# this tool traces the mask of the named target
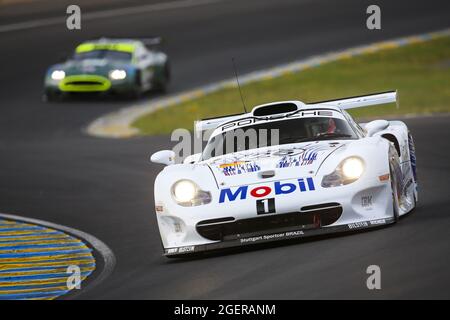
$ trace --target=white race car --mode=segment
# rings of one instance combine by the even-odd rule
[[[404,122],[379,120],[357,124],[345,109],[395,102],[397,98],[396,91],[307,104],[297,101],[278,102],[256,106],[248,113],[198,121],[196,125],[197,130],[214,130],[202,153],[190,156],[180,164],[175,164],[175,153],[169,149],[152,154],[151,161],[167,165],[157,176],[154,188],[156,214],[165,255],[169,257],[237,246],[376,227],[396,222],[398,218],[415,208],[418,197],[417,191],[416,162],[413,139]],[[259,136],[255,144],[249,138],[251,129],[258,133],[276,131],[276,144]]]

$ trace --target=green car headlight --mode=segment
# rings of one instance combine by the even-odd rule
[[[112,80],[122,80],[126,78],[127,74],[125,70],[121,69],[114,69],[116,70],[111,70],[109,73],[109,78]]]
[[[51,78],[54,80],[61,80],[65,78],[65,72],[62,70],[54,70],[51,74]]]

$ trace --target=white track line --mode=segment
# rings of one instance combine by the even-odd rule
[[[192,7],[220,2],[223,0],[178,0],[176,1],[164,2],[160,3],[138,6],[98,11],[87,13],[83,13],[83,8],[81,8],[82,12],[82,22],[86,21],[98,19],[116,17],[120,16],[160,11]],[[60,17],[41,19],[5,25],[0,25],[0,33],[29,29],[60,24],[65,27],[66,12],[62,12]]]
[[[0,213],[0,218],[2,218],[30,223],[47,227],[62,231],[79,238],[85,241],[95,249],[101,256],[103,260],[103,268],[98,276],[97,276],[84,287],[80,292],[71,293],[67,294],[72,298],[93,288],[107,278],[112,272],[116,263],[116,259],[114,254],[110,248],[105,243],[93,236],[89,234],[79,230],[54,223],[32,218],[28,218],[16,215]]]

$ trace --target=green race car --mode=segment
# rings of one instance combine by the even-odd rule
[[[170,72],[168,56],[157,48],[161,38],[139,39],[114,39],[102,38],[98,40],[85,42],[77,46],[71,58],[62,63],[51,66],[46,72],[44,91],[44,98],[48,101],[56,100],[68,93],[111,93],[135,97],[148,90],[165,91],[170,79]]]

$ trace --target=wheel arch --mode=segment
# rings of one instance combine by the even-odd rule
[[[389,121],[389,127],[382,131],[376,134],[387,140],[393,144],[397,153],[402,161],[405,161],[409,159],[408,128],[404,122],[400,121]]]
[[[397,138],[394,134],[389,133],[385,133],[381,135],[381,136],[394,144],[395,149],[400,158],[401,155],[401,151],[399,142]]]

